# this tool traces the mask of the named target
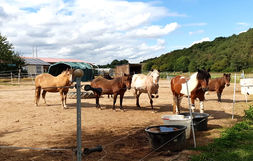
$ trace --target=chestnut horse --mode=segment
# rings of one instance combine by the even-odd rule
[[[155,97],[151,94],[155,94],[156,96],[156,98],[158,98],[158,94],[157,96],[159,85],[159,80],[160,76],[159,71],[155,70],[150,72],[149,71],[148,75],[140,74],[134,74],[133,77],[132,81],[132,85],[131,85],[134,90],[134,93],[136,97],[136,106],[140,108],[139,102],[139,98],[142,92],[143,93],[147,93],[150,100],[150,102],[152,110],[154,110],[153,107],[153,102],[152,98],[154,98]]]
[[[70,86],[72,82],[73,70],[68,70],[64,71],[59,75],[55,77],[47,73],[39,74],[41,75],[36,76],[35,81],[35,102],[36,106],[38,106],[39,98],[40,100],[41,89],[43,90],[42,93],[42,98],[44,99],[44,103],[46,104],[46,100],[45,97],[47,92],[60,92],[61,97],[62,105],[63,108],[67,108],[66,103],[66,99],[69,88],[63,86]]]
[[[99,93],[93,90],[95,94],[96,98],[96,107],[100,109],[101,109],[99,102],[99,97],[104,94],[113,94],[114,97],[113,102],[113,110],[115,110],[115,106],[116,100],[118,95],[120,95],[120,109],[123,110],[122,104],[124,95],[127,89],[130,89],[131,87],[132,76],[124,74],[124,76],[115,78],[111,80],[106,79],[101,77],[99,77],[95,79],[91,82],[91,87],[94,88],[100,88],[102,89],[102,93]]]
[[[225,85],[228,86],[230,85],[231,75],[232,74],[228,74],[224,73],[223,76],[223,77],[212,79],[210,79],[210,81],[208,85],[209,89],[209,91],[216,91],[218,99],[218,102],[221,102],[221,95],[223,91],[223,90],[225,87]]]
[[[208,82],[210,78],[209,69],[208,71],[204,70],[199,70],[198,68],[198,72],[195,73],[190,76],[190,79],[186,79],[185,77],[179,76],[172,78],[171,83],[171,88],[173,95],[173,113],[180,113],[180,106],[181,100],[184,95],[187,96],[187,87],[186,82],[187,80],[188,88],[191,100],[191,108],[194,113],[195,107],[195,100],[197,97],[200,101],[200,113],[203,113],[204,111],[204,106],[203,102],[205,98],[204,95],[205,93],[208,89]]]

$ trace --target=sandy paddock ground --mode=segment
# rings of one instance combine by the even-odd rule
[[[168,80],[160,80],[159,98],[154,99],[154,106],[157,112],[152,113],[147,94],[142,94],[140,100],[141,110],[135,106],[135,99],[131,90],[126,92],[123,102],[125,112],[118,111],[114,112],[112,109],[112,98],[103,97],[99,100],[103,110],[97,110],[95,107],[95,99],[82,99],[82,147],[93,147],[100,144],[104,147],[104,151],[100,153],[94,153],[83,157],[83,160],[95,161],[99,159],[105,161],[129,161],[140,160],[152,151],[144,130],[147,126],[164,124],[160,116],[172,114],[172,95]],[[34,86],[30,85],[22,86],[6,86],[0,85],[0,146],[6,146],[44,148],[56,148],[71,149],[76,147],[76,99],[67,99],[69,109],[62,109],[60,102],[60,98],[59,93],[47,93],[47,101],[48,105],[43,104],[43,100],[40,100],[39,108],[34,106]],[[210,114],[207,131],[196,132],[197,146],[204,145],[212,141],[214,138],[219,137],[220,133],[224,128],[229,127],[242,118],[244,109],[248,108],[245,102],[245,98],[240,92],[240,88],[237,84],[236,92],[235,119],[231,119],[233,99],[233,82],[230,87],[226,87],[223,92],[222,103],[218,103],[216,93],[212,92],[206,96],[205,107],[205,112]],[[28,161],[71,161],[76,159],[75,155],[71,150],[63,151],[59,151],[16,149],[0,149],[0,161],[19,161],[23,160]],[[187,149],[176,153],[161,153],[155,152],[144,159],[151,161],[188,160],[190,154],[197,153],[188,149],[193,147],[193,143],[192,138],[187,141]],[[188,103],[186,97],[182,101],[183,111],[187,112]],[[196,107],[198,113],[199,107],[199,103],[197,100]],[[119,97],[116,104],[118,110],[119,104]],[[252,103],[250,98],[249,103]]]

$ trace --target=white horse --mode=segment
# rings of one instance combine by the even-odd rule
[[[140,74],[134,74],[132,79],[132,83],[131,87],[133,88],[135,93],[134,93],[136,97],[136,104],[140,109],[139,101],[139,97],[141,94],[142,93],[147,93],[150,100],[150,105],[151,103],[152,110],[154,110],[153,107],[153,102],[152,98],[154,98],[153,94],[157,95],[154,97],[158,98],[159,79],[160,77],[159,71],[155,70],[150,72],[149,71],[148,75]]]

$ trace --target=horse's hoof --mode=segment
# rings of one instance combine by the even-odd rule
[[[152,113],[157,113],[157,111],[152,110]]]
[[[125,110],[124,109],[120,109],[121,112],[125,112]]]

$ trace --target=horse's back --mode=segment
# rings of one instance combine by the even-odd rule
[[[36,87],[40,87],[44,88],[42,87],[52,86],[54,85],[54,81],[55,77],[50,74],[46,73],[42,73],[44,74],[41,74],[37,76],[36,76],[35,81],[35,85]]]
[[[132,86],[132,88],[141,89],[146,88],[146,80],[147,76],[143,74],[134,74],[132,80],[131,88]]]
[[[220,89],[218,88],[223,88],[221,89],[225,88],[225,84],[222,84],[222,79],[224,78],[221,77],[219,78],[210,79],[209,83],[208,84],[209,91],[214,91]]]
[[[182,76],[178,75],[180,76],[177,76],[171,79],[171,87],[172,93],[175,93],[180,94],[182,87],[182,83],[183,85],[186,81],[186,78]]]

